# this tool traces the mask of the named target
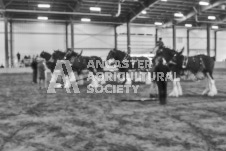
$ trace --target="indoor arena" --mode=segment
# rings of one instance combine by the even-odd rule
[[[220,0],[0,0],[0,151],[226,151],[226,32],[226,0]]]

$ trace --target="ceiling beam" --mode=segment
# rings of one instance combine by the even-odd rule
[[[176,20],[172,19],[172,20],[164,24],[163,27],[167,27],[172,26],[175,22],[176,24],[181,23],[191,18],[192,17],[193,17],[199,13],[201,13],[209,10],[218,6],[223,5],[221,4],[226,4],[226,1],[224,0],[219,0],[217,1],[216,1],[212,4],[208,6],[204,7],[203,6],[199,12],[198,12],[194,10],[193,10],[186,15],[186,16],[181,19]]]
[[[110,14],[106,14],[90,13],[74,12],[68,12],[52,11],[47,11],[33,10],[29,10],[13,9],[0,9],[0,12],[4,12],[19,13],[27,13],[42,14],[52,14],[67,15],[78,15],[93,16],[97,16],[108,17],[112,17],[112,15]]]
[[[145,3],[141,3],[141,6],[136,10],[129,14],[128,19],[128,21],[132,22],[133,21],[139,16],[142,12],[143,11],[148,8],[154,5],[158,2],[160,1],[158,0],[146,0]]]

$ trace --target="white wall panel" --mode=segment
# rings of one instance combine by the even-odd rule
[[[190,33],[190,55],[205,54],[207,54],[207,33],[206,29],[198,29],[194,30],[191,30]],[[210,42],[211,40],[210,47],[211,50],[210,55],[213,56],[214,56],[214,31],[211,30],[210,35]]]
[[[135,26],[131,25],[130,30],[131,36],[131,53],[135,54],[144,53],[149,53],[151,50],[155,45],[155,29],[154,27],[142,26]],[[118,40],[118,48],[122,50],[127,51],[127,26],[125,25],[121,26],[120,25],[117,29],[118,35],[119,33]]]
[[[74,26],[74,44],[75,50],[79,52],[83,49],[83,55],[90,56],[94,55],[102,57],[104,59],[105,59],[109,51],[114,48],[114,26],[110,25],[87,24],[82,24],[75,23]],[[71,25],[69,25],[68,27],[68,31],[69,49],[71,46]]]
[[[5,45],[4,30],[4,21],[0,21],[0,65],[3,65],[1,64],[5,65]]]
[[[22,56],[27,55],[31,55],[31,56],[39,54],[43,50],[50,52],[53,52],[53,50],[58,50],[56,49],[65,50],[66,45],[65,38],[65,25],[63,24],[50,23],[42,22],[14,22],[13,27],[13,38],[14,50],[15,54],[18,52],[20,52]]]
[[[226,38],[225,34],[226,36],[226,31],[221,32],[223,31],[217,33],[217,61],[226,61]]]

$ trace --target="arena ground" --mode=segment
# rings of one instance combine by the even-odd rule
[[[99,151],[226,151],[226,88],[225,80],[226,70],[215,70],[216,85],[219,90],[218,96],[212,98],[200,95],[204,88],[204,81],[196,82],[181,82],[185,95],[179,98],[169,98],[168,103],[165,107],[158,105],[158,102],[134,102],[130,101],[122,102],[121,100],[126,99],[128,100],[136,98],[148,97],[149,93],[149,85],[142,85],[139,89],[139,94],[86,94],[86,86],[80,87],[81,94],[67,94],[65,90],[59,89],[56,94],[46,94],[46,90],[39,90],[36,85],[31,83],[31,74],[0,74],[0,151]],[[169,90],[173,87],[169,84]]]

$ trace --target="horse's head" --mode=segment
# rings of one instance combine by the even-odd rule
[[[69,60],[73,57],[77,57],[79,54],[81,56],[83,52],[83,50],[81,50],[80,54],[77,53],[72,50],[68,50],[65,55],[64,59],[67,60]]]
[[[110,52],[108,54],[106,59],[107,61],[111,59],[115,59],[116,55],[116,51],[117,50],[114,49],[110,50]]]
[[[47,53],[49,52],[42,51],[40,55],[40,57],[45,59],[47,61],[51,58],[51,54]]]
[[[111,65],[113,65],[117,59],[118,62],[119,61],[123,61],[123,60],[126,56],[127,55],[126,52],[120,51],[121,50],[112,49],[108,54],[107,58],[106,59],[107,62]]]
[[[160,57],[164,58],[167,63],[173,59],[174,55],[178,53],[178,52],[172,49],[167,48],[165,47],[160,48],[162,49],[157,50],[155,57],[156,58]]]
[[[174,54],[173,58],[170,60],[169,64],[174,65],[180,66],[181,64],[181,67],[183,63],[184,55],[183,57],[184,48],[179,52]]]
[[[53,60],[55,61],[59,60],[63,60],[65,56],[66,53],[59,50],[55,50],[53,54],[52,55]]]

